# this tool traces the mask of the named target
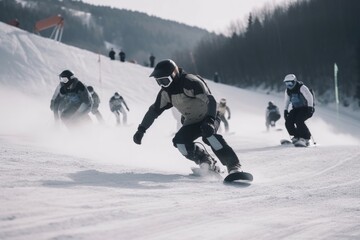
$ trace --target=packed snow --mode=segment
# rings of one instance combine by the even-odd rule
[[[255,92],[207,81],[216,99],[225,97],[231,110],[230,133],[223,136],[238,155],[244,170],[252,173],[254,177],[252,184],[225,184],[219,179],[192,176],[190,168],[196,165],[183,157],[172,145],[171,139],[176,131],[176,120],[170,110],[161,115],[146,133],[140,146],[133,143],[132,138],[145,112],[155,99],[159,88],[154,80],[148,77],[152,69],[130,63],[122,63],[87,51],[62,44],[0,23],[0,206],[0,239],[167,239],[327,239],[360,239],[360,233],[360,123],[359,114],[341,110],[339,116],[331,109],[318,105],[314,117],[307,122],[317,144],[307,148],[295,148],[291,146],[280,146],[280,139],[288,138],[283,119],[278,121],[276,127],[267,132],[265,125],[265,109],[270,99],[283,110],[283,94]],[[106,120],[104,125],[98,123],[92,114],[93,125],[73,131],[55,122],[49,107],[51,97],[58,83],[58,74],[65,69],[71,69],[81,81],[94,87],[101,99],[100,110]],[[114,115],[110,112],[108,102],[116,90],[123,96],[130,109],[127,126],[116,126]]]

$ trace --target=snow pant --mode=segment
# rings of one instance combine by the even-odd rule
[[[175,135],[172,141],[174,145],[181,153],[184,156],[188,159],[193,161],[197,163],[197,164],[201,163],[202,155],[210,155],[205,151],[200,151],[194,142],[197,138],[202,137],[203,142],[209,146],[220,161],[224,165],[229,169],[235,166],[240,166],[239,160],[237,156],[233,150],[226,142],[221,135],[216,133],[220,124],[220,118],[217,118],[215,122],[215,133],[211,136],[206,138],[202,136],[201,126],[202,122],[192,124],[183,126],[180,129]]]
[[[222,121],[224,123],[225,131],[226,132],[230,131],[229,130],[229,125],[227,120],[223,114],[222,116],[220,116],[221,123]]]
[[[71,128],[77,128],[80,126],[84,125],[89,124],[92,122],[90,117],[87,112],[81,113],[77,113],[78,106],[76,105],[72,105],[74,106],[69,106],[64,110],[60,111],[59,116],[62,122],[64,123],[66,127]]]
[[[86,125],[91,123],[92,122],[90,116],[87,114],[81,114],[81,115],[69,117],[67,118],[61,118],[62,122],[64,123],[67,128],[78,128],[78,127]]]
[[[114,113],[116,117],[116,121],[117,125],[120,125],[121,124],[120,117],[120,112],[123,116],[123,124],[127,124],[127,114],[124,108],[119,108],[121,109],[117,109],[112,112]]]
[[[103,123],[104,121],[104,120],[101,113],[100,112],[97,108],[95,109],[93,108],[91,112],[93,113],[91,114],[94,114],[99,123]]]
[[[278,121],[280,119],[281,115],[278,113],[274,112],[270,112],[269,115],[266,120],[266,125],[267,129],[269,129],[269,125],[270,126],[273,121],[274,123],[274,127],[277,120]]]
[[[289,135],[293,136],[297,138],[303,138],[309,140],[311,136],[311,134],[308,128],[304,122],[312,116],[308,114],[307,108],[295,108],[290,111],[287,118],[286,117],[285,125]]]

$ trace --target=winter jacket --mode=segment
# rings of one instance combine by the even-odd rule
[[[112,96],[109,101],[110,110],[113,112],[117,110],[121,110],[123,108],[123,104],[125,106],[128,111],[129,109],[123,97],[121,95],[120,98],[115,98],[115,96]]]
[[[93,102],[92,98],[86,87],[82,82],[75,78],[72,83],[68,86],[60,82],[59,92],[55,91],[53,98],[56,104],[58,109],[59,114],[61,118],[71,118],[83,115],[89,113],[91,110]],[[56,102],[58,98],[59,100],[58,106]]]
[[[228,113],[228,119],[230,119],[231,115],[230,108],[225,104],[226,105],[222,104],[219,103],[217,106],[217,111],[220,117],[221,116],[225,116],[226,112]]]
[[[266,109],[266,115],[265,113],[266,119],[268,119],[270,115],[279,115],[280,117],[280,112],[278,107],[275,105],[271,105],[273,106],[268,106]]]
[[[313,97],[309,89],[301,82],[296,82],[296,84],[293,89],[286,89],[285,94],[285,110],[289,110],[288,109],[291,102],[293,109],[304,107],[313,107]]]
[[[180,68],[179,76],[176,77],[169,87],[162,87],[158,94],[154,104],[152,104],[145,115],[141,124],[140,124],[143,128],[148,129],[159,115],[161,115],[164,110],[174,107],[181,113],[183,120],[183,125],[185,126],[191,124],[200,122],[209,117],[215,119],[217,108],[215,100],[207,86],[204,80],[200,77],[192,74],[188,74]]]
[[[99,108],[100,100],[100,99],[97,93],[95,91],[91,94],[93,101],[92,111],[93,110],[97,110]]]

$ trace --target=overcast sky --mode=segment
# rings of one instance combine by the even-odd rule
[[[259,9],[266,5],[273,6],[292,2],[297,0],[81,0],[84,2],[99,5],[111,6],[123,9],[135,10],[166,19],[177,21],[192,26],[197,26],[206,29],[210,31],[214,31],[218,33],[225,32],[231,22],[246,20],[250,12],[254,10]]]

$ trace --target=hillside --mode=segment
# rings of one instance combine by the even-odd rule
[[[98,63],[98,55],[88,51],[58,43],[0,23],[0,151],[0,239],[182,239],[327,239],[359,239],[360,181],[357,177],[360,167],[360,120],[343,113],[337,119],[335,111],[318,106],[314,117],[307,122],[318,144],[308,148],[298,148],[279,146],[279,139],[288,137],[285,130],[265,132],[264,115],[267,102],[272,99],[281,108],[283,95],[267,95],[207,81],[216,99],[226,97],[232,112],[230,127],[232,133],[223,136],[238,154],[244,169],[253,173],[255,181],[250,185],[226,185],[217,179],[195,177],[190,175],[193,164],[181,156],[171,143],[176,123],[170,111],[163,114],[147,132],[140,147],[132,142],[132,137],[147,108],[154,100],[159,89],[154,80],[148,77],[151,69],[134,64],[114,62],[103,56]],[[55,124],[49,106],[51,96],[58,82],[58,73],[67,68],[73,70],[78,78],[98,91],[102,100],[100,107],[106,121],[105,127],[94,122],[91,127],[74,132]],[[120,91],[130,107],[128,126],[116,127],[114,117],[108,109],[108,100],[115,91]],[[283,129],[284,122],[281,118],[277,124],[277,129]]]
[[[186,51],[193,48],[203,38],[212,34],[203,29],[189,26],[172,21],[162,19],[139,12],[100,6],[95,6],[75,0],[24,0],[20,1],[6,0],[1,0],[0,3],[1,10],[0,21],[7,23],[16,18],[20,23],[20,28],[32,32],[37,21],[59,14],[64,18],[64,30],[62,40],[66,44],[89,50],[96,53],[100,53],[106,56],[112,46],[116,52],[116,58],[119,60],[118,54],[122,48],[125,53],[128,60],[133,60],[143,65],[149,64],[149,60],[150,54],[154,54],[158,60],[159,59],[170,57],[176,51]],[[43,37],[50,37],[53,28],[40,32]]]

